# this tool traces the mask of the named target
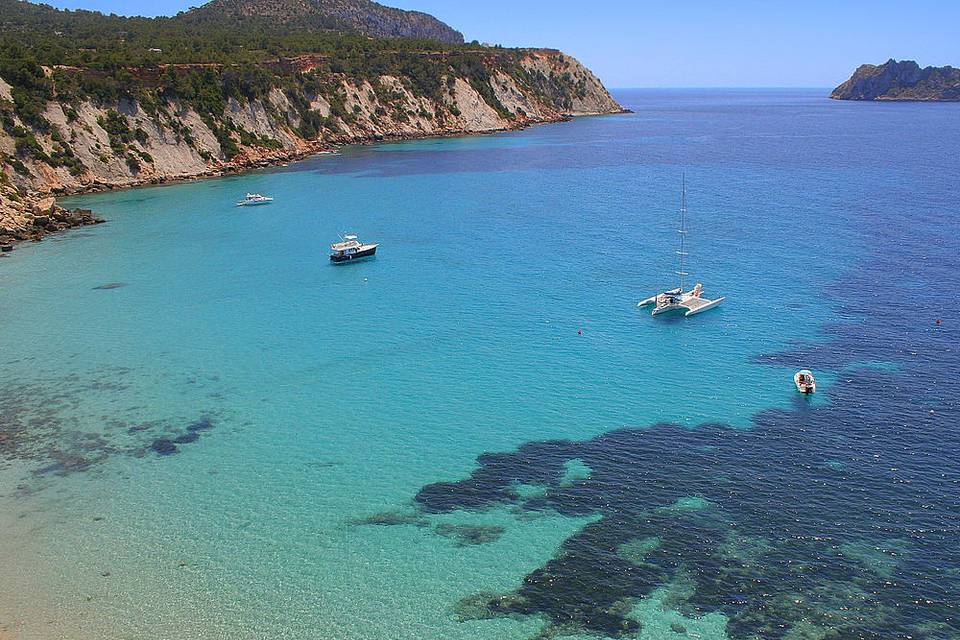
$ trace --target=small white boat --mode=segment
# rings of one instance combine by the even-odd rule
[[[264,205],[272,203],[274,199],[271,197],[264,196],[258,193],[247,193],[244,198],[236,203],[236,206],[253,206]]]
[[[812,372],[809,370],[801,370],[794,374],[794,382],[799,392],[806,395],[813,394],[816,392],[816,382]]]
[[[680,211],[681,227],[678,231],[680,235],[680,248],[677,252],[679,259],[679,269],[676,273],[679,277],[679,287],[652,296],[639,302],[638,307],[654,305],[652,313],[654,316],[670,312],[683,312],[685,317],[695,315],[714,308],[724,301],[725,297],[710,300],[702,297],[703,287],[699,282],[690,291],[684,291],[684,277],[690,275],[684,271],[684,258],[688,255],[685,251],[685,239],[687,231],[685,225],[687,211],[685,197],[685,176],[684,178],[681,197],[681,206]]]

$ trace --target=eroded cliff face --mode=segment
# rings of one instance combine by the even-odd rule
[[[623,112],[623,108],[611,96],[600,80],[587,68],[574,58],[554,50],[530,51],[521,61],[521,65],[528,71],[536,87],[553,104],[569,115],[597,115]]]
[[[0,198],[0,237],[22,236],[36,210],[35,201],[46,194],[62,194],[211,175],[303,156],[335,145],[355,142],[493,132],[564,119],[576,115],[614,113],[622,111],[597,78],[572,57],[553,50],[530,50],[520,60],[522,71],[493,68],[485,85],[467,77],[447,76],[439,96],[417,95],[410,82],[391,74],[362,80],[339,76],[323,84],[324,89],[295,99],[277,86],[256,100],[229,99],[221,117],[214,119],[177,98],[147,105],[131,100],[102,105],[89,100],[47,103],[42,116],[49,125],[45,130],[33,129],[15,117],[0,134],[0,167],[6,195]],[[0,101],[10,101],[8,84],[0,81]],[[14,207],[17,200],[34,204]],[[228,155],[223,145],[233,147]]]

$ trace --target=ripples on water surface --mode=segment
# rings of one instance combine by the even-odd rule
[[[957,105],[830,103],[820,91],[622,92],[634,115],[587,119],[503,135],[366,147],[246,176],[86,197],[110,224],[23,247],[0,263],[0,556],[0,628],[23,638],[527,638],[532,637],[953,638],[960,634],[960,476],[958,314],[949,301],[958,284]],[[726,305],[694,319],[652,319],[634,304],[671,280],[680,171],[690,184],[691,270]],[[325,244],[347,229],[384,244],[377,260],[336,269],[326,263]],[[813,399],[796,398],[790,375],[801,366],[817,370],[822,389]],[[271,207],[243,210],[231,204],[248,190],[276,196]]]

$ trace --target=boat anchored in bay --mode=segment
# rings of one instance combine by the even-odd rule
[[[816,382],[812,372],[809,370],[802,370],[795,373],[794,377],[794,381],[798,391],[802,394],[807,395],[814,394],[816,391]]]
[[[638,303],[638,307],[653,305],[652,315],[656,316],[665,313],[682,311],[686,317],[698,314],[716,307],[724,301],[725,296],[712,300],[702,297],[703,287],[701,283],[697,283],[691,290],[685,291],[685,277],[689,275],[684,269],[684,262],[688,254],[685,250],[685,242],[687,231],[685,226],[687,210],[686,203],[685,180],[684,175],[681,196],[680,219],[680,247],[677,252],[679,259],[679,269],[676,273],[679,277],[679,287],[656,294]]]
[[[264,205],[272,203],[274,199],[272,197],[268,197],[258,193],[247,193],[244,198],[236,203],[236,206],[253,206]]]
[[[379,244],[365,244],[360,242],[356,234],[348,234],[341,237],[341,242],[331,244],[330,261],[336,264],[350,262],[375,256]]]

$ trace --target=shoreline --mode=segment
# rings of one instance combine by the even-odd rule
[[[344,147],[422,140],[457,138],[492,135],[520,131],[537,126],[570,122],[578,118],[629,114],[634,112],[625,108],[618,111],[606,113],[602,112],[565,113],[554,119],[525,119],[512,126],[494,129],[476,130],[457,130],[434,132],[420,134],[398,133],[356,136],[337,136],[329,139],[306,142],[304,147],[274,150],[241,161],[227,160],[200,173],[163,176],[154,176],[149,178],[114,184],[96,181],[79,187],[53,189],[32,194],[36,196],[71,197],[150,186],[184,183],[205,179],[235,175],[257,169],[279,166],[287,162],[299,161],[319,154],[335,152]]]
[[[524,119],[508,127],[475,131],[466,130],[444,131],[420,134],[396,133],[356,136],[337,136],[329,139],[306,142],[303,146],[267,151],[252,148],[257,155],[242,154],[241,160],[226,160],[199,173],[187,174],[160,175],[116,183],[94,181],[77,187],[57,188],[29,193],[24,204],[35,214],[30,219],[35,224],[17,234],[13,229],[0,228],[0,257],[8,256],[15,246],[26,241],[39,242],[49,236],[81,227],[109,222],[97,217],[92,210],[79,208],[68,211],[55,202],[57,198],[72,197],[144,187],[186,183],[201,180],[242,174],[257,169],[273,167],[301,160],[324,153],[330,153],[347,146],[362,146],[383,143],[490,135],[523,130],[535,126],[568,122],[581,117],[631,114],[629,109],[609,113],[566,113],[552,119]],[[57,222],[51,227],[48,221],[51,217]]]
[[[274,78],[251,96],[224,95],[221,76],[205,78],[224,103],[192,105],[188,95],[163,90],[154,68],[133,74],[137,82],[143,81],[143,95],[132,101],[104,99],[81,92],[74,105],[55,97],[38,106],[50,128],[25,126],[19,143],[7,127],[0,134],[0,147],[17,151],[12,155],[0,153],[0,246],[9,251],[13,243],[36,239],[80,224],[61,207],[48,204],[56,198],[225,176],[291,162],[345,145],[495,134],[585,116],[627,113],[592,72],[574,58],[554,49],[524,49],[508,54],[485,48],[474,62],[488,71],[481,82],[465,69],[443,67],[443,52],[419,51],[433,67],[438,54],[447,86],[424,92],[416,88],[407,68],[388,66],[369,77],[332,70],[330,77],[315,86],[288,86]],[[313,72],[318,64],[300,61],[279,75]],[[9,93],[9,84],[0,80],[0,98]]]

